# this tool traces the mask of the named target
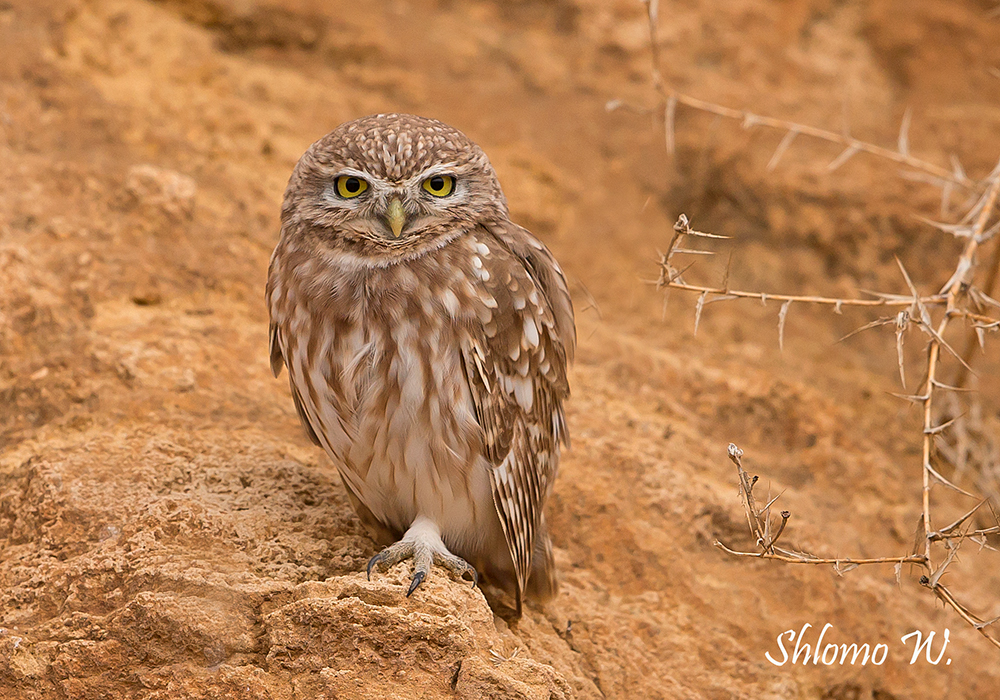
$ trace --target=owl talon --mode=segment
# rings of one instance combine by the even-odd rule
[[[459,579],[465,581],[471,581],[473,589],[478,585],[478,573],[476,569],[463,559],[448,552],[434,552],[434,563],[442,566],[458,576]],[[467,575],[472,578],[466,578]]]
[[[465,581],[471,580],[474,588],[478,583],[478,571],[462,558],[451,553],[442,542],[436,526],[424,518],[418,518],[409,529],[403,539],[377,553],[369,561],[366,568],[366,575],[370,581],[372,570],[385,571],[396,564],[407,559],[413,559],[414,573],[406,595],[408,597],[418,588],[428,575],[433,565],[442,566]]]
[[[373,569],[383,561],[383,553],[379,552],[370,559],[367,565],[366,573],[368,581],[371,581],[371,573]]]
[[[419,586],[423,581],[426,575],[426,572],[422,570],[418,570],[413,576],[408,590],[405,597],[409,597]]]

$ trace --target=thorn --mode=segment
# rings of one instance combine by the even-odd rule
[[[909,324],[909,313],[904,309],[897,314],[896,321],[896,336],[897,358],[899,372],[902,388],[906,389],[904,365],[904,333]]]
[[[988,503],[989,499],[985,498],[965,514],[951,524],[945,527],[940,529],[938,534],[951,534],[951,532],[965,522],[970,517],[978,511],[984,504]]]
[[[932,383],[934,387],[940,389],[948,391],[963,392],[973,393],[976,391],[973,389],[949,385],[939,381],[935,379],[932,379]]]
[[[953,418],[938,426],[930,428],[928,428],[923,431],[925,435],[934,435],[939,434],[945,430],[953,424],[960,418],[965,415],[963,414],[954,418]]]
[[[676,248],[671,252],[679,254],[685,254],[702,255],[711,256],[717,254],[713,251],[707,251],[695,249]]]
[[[911,121],[912,111],[908,106],[904,113],[900,129],[898,140],[898,150],[901,155],[905,157],[909,157],[909,146],[908,133]]]
[[[694,335],[697,335],[698,328],[700,323],[700,320],[707,296],[707,292],[702,292],[699,296],[698,300],[696,303],[696,311],[695,318]]]
[[[929,580],[929,587],[933,588],[937,586],[940,579],[957,555],[961,544],[961,540],[957,545],[951,548],[946,559],[936,571],[932,575]]]
[[[788,300],[783,303],[779,311],[778,320],[779,342],[779,350],[783,352],[783,338],[786,319],[788,310],[792,300]]]
[[[893,318],[879,318],[852,331],[838,340],[838,342],[842,342],[866,330],[880,326],[887,325],[893,322]]]
[[[674,271],[668,279],[667,284],[662,286],[669,286],[669,284],[679,280],[681,280],[681,275],[689,269],[695,264],[693,262],[678,271]]]
[[[648,14],[651,22],[655,25],[658,20],[658,0],[645,0],[648,10]]]
[[[800,132],[796,129],[792,129],[787,132],[780,142],[768,164],[766,169],[770,172],[776,168],[780,160],[795,138]]]
[[[910,291],[915,300],[919,299],[919,295],[909,275],[898,256],[894,256],[898,266]]]
[[[854,155],[858,152],[859,148],[855,145],[851,145],[846,148],[838,157],[827,166],[827,171],[832,172],[836,170],[849,160]]]
[[[887,392],[892,396],[906,400],[915,403],[922,403],[926,401],[928,397],[927,395],[910,395],[893,392]]]
[[[988,241],[1000,231],[1000,222],[997,222],[996,224],[986,231],[977,237],[977,241],[980,245]]]
[[[957,155],[952,153],[950,157],[954,177],[960,181],[964,181],[968,179],[965,171]]]
[[[962,489],[943,476],[928,464],[923,465],[928,472],[932,475],[941,483],[946,487],[951,489],[961,494],[970,498],[977,498],[977,496]]]
[[[948,224],[937,222],[922,216],[915,215],[916,219],[933,227],[943,232],[948,233],[958,238],[969,238],[972,234],[972,226],[968,224]]]
[[[940,212],[942,217],[948,217],[950,213],[950,203],[954,184],[949,181],[944,183],[942,187]]]
[[[992,625],[999,621],[1000,621],[1000,615],[989,620],[981,621],[974,625],[977,630],[981,631],[987,627]]]

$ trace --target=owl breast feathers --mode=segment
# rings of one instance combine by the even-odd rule
[[[505,199],[485,153],[460,132],[436,121],[405,115],[375,115],[345,124],[310,147],[294,170],[285,195],[280,240],[272,256],[267,286],[273,372],[287,365],[292,397],[307,433],[331,458],[361,519],[384,550],[372,560],[368,571],[412,557],[415,570],[409,596],[436,563],[459,573],[475,569],[515,598],[519,615],[523,595],[545,600],[556,591],[556,578],[543,510],[557,472],[560,444],[568,441],[562,402],[568,396],[567,369],[576,345],[573,310],[564,275],[547,248],[510,220]]]

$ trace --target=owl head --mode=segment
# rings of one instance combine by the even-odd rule
[[[484,151],[459,131],[435,120],[404,114],[378,114],[347,122],[312,145],[299,161],[291,177],[282,210],[283,235],[301,235],[314,244],[377,261],[408,255],[442,244],[481,223],[507,218],[507,205],[495,173]]]

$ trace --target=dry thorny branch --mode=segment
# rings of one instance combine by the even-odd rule
[[[783,510],[778,521],[769,512],[777,497],[760,508],[752,492],[758,478],[751,478],[742,468],[742,450],[731,443],[728,454],[737,467],[743,504],[759,552],[738,552],[717,541],[716,545],[730,554],[802,564],[832,564],[840,574],[862,565],[894,563],[898,580],[903,563],[919,565],[924,571],[919,581],[999,649],[1000,639],[988,630],[1000,617],[986,620],[977,617],[940,582],[966,539],[991,549],[985,537],[1000,533],[1000,518],[990,504],[995,526],[976,528],[968,522],[990,499],[982,499],[957,521],[937,530],[932,527],[931,488],[938,483],[968,497],[977,497],[956,485],[975,460],[979,471],[1000,485],[1000,451],[995,432],[984,429],[981,415],[960,412],[954,392],[968,391],[964,385],[971,371],[970,363],[976,344],[984,348],[986,333],[1000,330],[1000,303],[993,296],[1000,272],[1000,241],[994,241],[994,250],[985,267],[979,259],[980,249],[1000,233],[1000,205],[1000,164],[983,180],[970,179],[955,157],[950,170],[912,156],[909,146],[910,111],[904,115],[896,151],[865,142],[850,136],[711,103],[679,93],[666,85],[661,71],[657,27],[657,0],[646,0],[653,64],[653,81],[664,117],[667,151],[673,156],[675,117],[678,104],[741,122],[745,129],[760,126],[786,131],[767,167],[773,169],[797,135],[806,135],[844,146],[842,153],[827,167],[831,172],[860,151],[912,168],[907,177],[941,186],[943,213],[956,186],[972,194],[965,216],[956,224],[927,222],[965,242],[951,277],[936,294],[921,294],[901,261],[896,260],[909,294],[868,293],[871,298],[834,298],[810,295],[776,294],[731,289],[728,264],[720,286],[689,284],[682,275],[692,266],[675,267],[675,255],[712,255],[687,244],[692,240],[727,237],[695,230],[683,214],[678,218],[668,250],[661,256],[658,288],[696,292],[695,333],[706,303],[744,298],[781,301],[778,317],[779,346],[783,346],[784,325],[792,302],[829,305],[839,314],[844,307],[878,307],[895,312],[870,322],[850,334],[880,326],[893,327],[900,381],[906,391],[903,345],[906,332],[914,327],[927,337],[927,353],[919,393],[896,395],[922,407],[922,484],[921,519],[917,545],[912,555],[866,559],[818,557],[776,546],[791,515]],[[963,320],[975,337],[960,352],[945,340],[945,333],[954,320]],[[947,354],[960,366],[952,385],[941,380],[941,365]],[[950,480],[936,468],[938,456],[948,460],[955,468]],[[944,561],[934,566],[935,544],[945,547]],[[1000,488],[995,484],[982,490],[995,496]]]
[[[1000,620],[1000,616],[984,620],[975,615],[939,581],[956,557],[963,542],[967,539],[988,547],[985,539],[986,535],[1000,532],[1000,519],[993,513],[998,526],[974,530],[966,526],[967,521],[987,502],[982,500],[965,514],[947,526],[929,534],[924,538],[928,545],[926,552],[894,557],[864,558],[820,558],[804,552],[777,547],[776,542],[783,532],[791,514],[786,510],[780,513],[780,522],[775,526],[769,511],[779,496],[768,501],[763,507],[759,507],[752,491],[759,477],[751,477],[742,466],[743,450],[731,443],[728,449],[730,458],[736,466],[740,485],[739,492],[751,533],[755,537],[759,552],[745,552],[731,549],[717,539],[714,546],[734,556],[769,559],[798,564],[820,564],[831,565],[842,575],[864,564],[894,564],[897,581],[901,578],[902,564],[917,564],[926,571],[919,579],[920,584],[930,589],[995,646],[1000,647],[1000,638],[990,634],[988,628]],[[935,568],[928,553],[931,542],[943,542],[947,552],[945,560]]]
[[[658,0],[643,0],[647,7],[648,27],[652,57],[652,70],[653,86],[661,100],[658,110],[663,113],[666,145],[671,156],[675,153],[675,129],[677,106],[684,106],[740,122],[745,129],[763,127],[785,132],[783,137],[768,165],[768,170],[773,170],[797,136],[804,135],[842,146],[844,150],[826,167],[829,172],[836,170],[860,151],[912,168],[903,175],[911,179],[929,182],[942,187],[942,212],[946,213],[952,192],[956,187],[973,192],[981,192],[986,186],[985,181],[969,178],[957,157],[953,155],[950,170],[911,155],[909,145],[909,131],[911,115],[908,109],[902,120],[895,150],[863,141],[852,137],[846,123],[841,133],[724,106],[681,93],[666,85],[661,68],[660,51],[658,36]],[[615,100],[608,103],[608,110],[624,106],[621,101]]]

